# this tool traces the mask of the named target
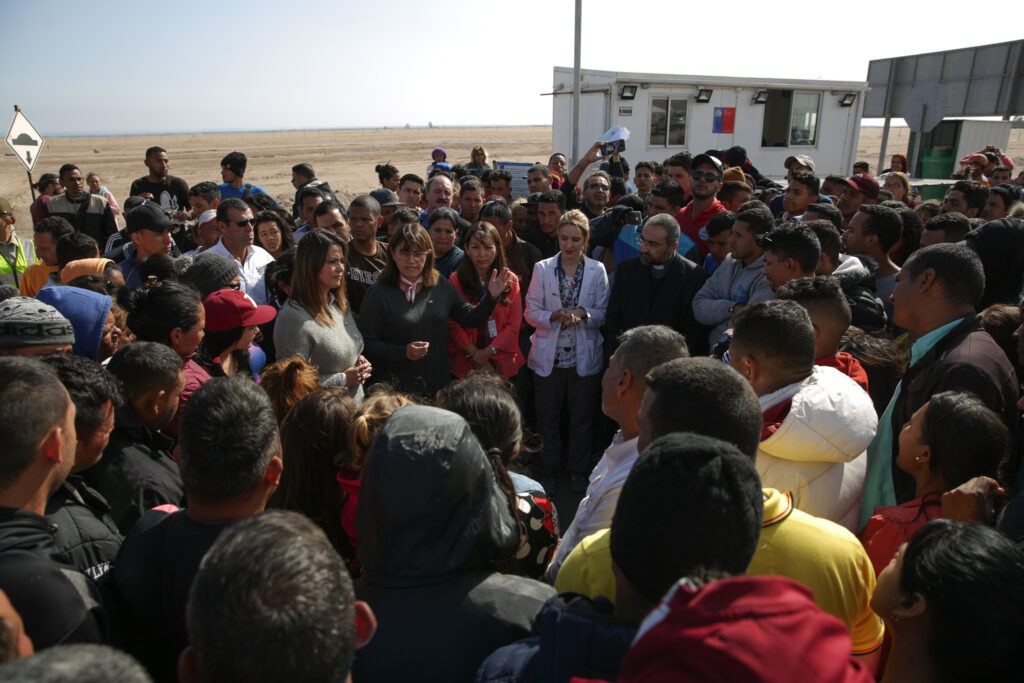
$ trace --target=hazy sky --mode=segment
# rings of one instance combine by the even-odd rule
[[[552,66],[573,64],[573,0],[497,2],[490,0],[358,2],[336,0],[220,2],[184,0],[151,4],[117,0],[93,2],[3,0],[0,7],[0,125],[5,129],[17,103],[43,135],[389,126],[550,124],[551,109]],[[868,60],[1020,39],[1019,21],[983,21],[984,31],[958,34],[956,16],[972,13],[960,2],[767,3],[756,1],[709,2],[584,0],[582,62],[583,68],[662,73],[865,80]]]

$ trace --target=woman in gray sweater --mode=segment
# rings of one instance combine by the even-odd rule
[[[506,267],[500,272],[493,270],[484,295],[476,306],[466,302],[449,280],[440,277],[434,266],[434,255],[429,235],[419,224],[402,226],[390,237],[388,245],[392,257],[376,282],[364,297],[360,313],[359,326],[366,344],[366,354],[377,369],[377,378],[391,383],[398,391],[423,396],[432,396],[451,381],[448,346],[448,317],[465,327],[477,328],[486,324],[499,298],[510,288],[513,276]]]
[[[363,338],[347,303],[344,280],[347,245],[340,237],[326,230],[316,229],[307,234],[298,246],[290,296],[278,315],[273,337],[279,359],[301,356],[317,368],[322,386],[346,387],[356,403],[361,402],[363,394],[362,385],[371,375],[372,367],[363,355]]]

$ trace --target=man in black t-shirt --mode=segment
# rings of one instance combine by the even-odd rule
[[[140,196],[158,203],[173,221],[182,222],[189,219],[188,211],[189,205],[189,185],[182,179],[168,174],[169,162],[166,150],[157,146],[147,148],[144,162],[150,174],[134,181],[131,185],[129,195]]]

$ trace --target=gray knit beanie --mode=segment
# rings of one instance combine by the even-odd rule
[[[180,280],[198,290],[203,300],[213,292],[226,286],[240,273],[238,265],[235,261],[220,254],[207,252],[198,254],[191,266],[181,274]]]
[[[9,349],[49,344],[73,344],[75,340],[74,329],[71,323],[52,306],[32,298],[18,296],[10,298],[0,303],[0,348]]]

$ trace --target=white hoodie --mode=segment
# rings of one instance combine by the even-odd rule
[[[792,493],[795,506],[806,513],[833,521],[856,533],[859,524],[867,461],[866,449],[876,433],[878,420],[870,397],[856,382],[834,368],[815,366],[813,373],[807,378],[759,398],[762,412],[792,397],[791,409],[776,432],[760,444],[756,465],[764,486]]]

